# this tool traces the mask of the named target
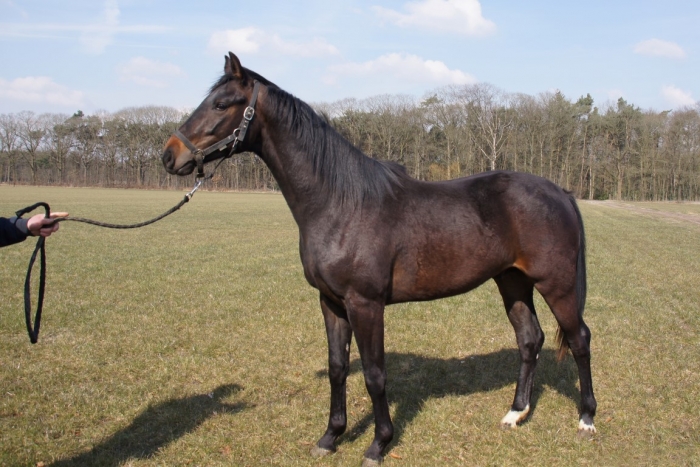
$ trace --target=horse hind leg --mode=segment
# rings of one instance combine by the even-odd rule
[[[571,351],[578,368],[581,399],[579,424],[578,427],[579,433],[586,434],[596,434],[596,429],[594,423],[594,418],[597,406],[593,391],[592,378],[590,362],[590,346],[591,334],[589,329],[581,317],[579,320],[579,325],[573,328],[565,329],[560,325],[561,342],[560,347],[565,350],[564,346],[567,345]]]
[[[591,332],[583,320],[582,311],[577,303],[576,294],[573,290],[567,294],[563,295],[551,293],[547,288],[538,284],[538,289],[554,314],[559,326],[557,333],[559,344],[559,357],[561,358],[565,355],[567,348],[570,349],[578,368],[581,400],[580,405],[579,433],[586,434],[595,434],[594,417],[596,412],[597,404],[594,396],[593,389],[590,360],[591,355],[590,350]]]
[[[521,359],[519,372],[514,400],[510,410],[501,421],[501,427],[506,428],[514,428],[528,417],[530,409],[530,401],[534,385],[534,376],[538,357],[545,339],[537,318],[533,301],[533,284],[522,272],[516,269],[510,269],[494,278],[502,296],[507,315],[514,329]]]

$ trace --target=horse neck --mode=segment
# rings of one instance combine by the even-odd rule
[[[329,200],[323,193],[323,183],[317,176],[314,170],[312,159],[300,138],[291,131],[273,120],[265,119],[270,123],[263,129],[261,149],[258,154],[270,170],[278,185],[297,222],[301,225],[301,220],[328,208]]]
[[[265,123],[262,133],[262,143],[259,155],[270,169],[294,215],[299,219],[302,213],[312,214],[335,208],[333,204],[335,197],[330,195],[333,180],[338,178],[339,165],[334,163],[333,157],[338,157],[331,148],[337,144],[343,147],[343,138],[331,129],[302,102],[290,97],[284,97],[286,106],[280,111],[271,110],[268,104],[261,109]],[[283,113],[287,115],[277,115]]]
[[[371,200],[376,207],[386,199],[395,197],[403,182],[405,175],[398,167],[371,159],[353,146],[303,102],[283,92],[275,90],[267,93],[260,107],[262,126],[259,155],[270,169],[297,220],[317,217],[321,213],[351,212]]]

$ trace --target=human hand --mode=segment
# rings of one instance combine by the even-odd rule
[[[27,220],[27,229],[32,236],[38,236],[47,237],[59,229],[59,223],[55,222],[54,219],[67,217],[69,214],[66,212],[55,212],[50,214],[50,218],[45,218],[44,214],[38,214]]]

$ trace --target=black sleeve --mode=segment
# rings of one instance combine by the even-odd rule
[[[27,220],[25,219],[13,217],[9,219],[0,217],[0,247],[3,247],[24,241],[29,234],[27,227]]]

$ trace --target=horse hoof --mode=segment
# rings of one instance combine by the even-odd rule
[[[595,426],[591,423],[586,423],[582,418],[579,423],[578,429],[578,433],[579,437],[588,438],[594,436],[597,432]]]
[[[379,460],[372,459],[365,457],[364,459],[363,457],[362,467],[376,467],[380,466],[382,462],[382,461],[381,457]]]
[[[501,429],[512,429],[516,428],[519,423],[526,419],[529,413],[530,409],[528,404],[523,411],[510,410],[506,415],[501,421]]]
[[[311,449],[310,453],[312,457],[318,458],[327,456],[333,453],[333,451],[328,449],[322,448],[316,445]]]

